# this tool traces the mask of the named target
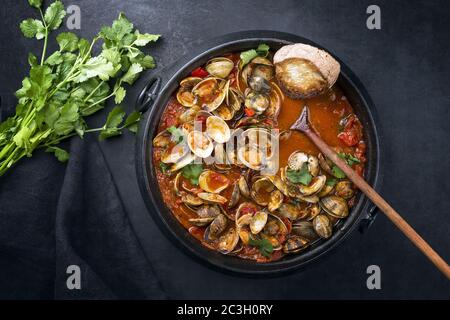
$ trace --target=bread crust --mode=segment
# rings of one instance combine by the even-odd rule
[[[284,46],[277,51],[274,56],[273,61],[276,67],[276,70],[280,71],[286,68],[286,63],[289,62],[295,61],[294,58],[309,61],[320,73],[326,81],[328,89],[329,88],[334,85],[338,78],[340,71],[340,65],[338,61],[333,58],[330,54],[323,50],[306,44],[299,43],[295,44]],[[324,91],[319,77],[317,77],[318,82],[316,84],[310,83],[306,87],[310,86],[315,89],[310,92],[312,93],[301,96],[306,93],[301,90],[293,90],[292,84],[290,85],[280,82],[280,86],[286,89],[286,93],[292,97],[300,98],[319,94]],[[277,74],[277,80],[282,77]],[[311,67],[311,72],[314,70]]]

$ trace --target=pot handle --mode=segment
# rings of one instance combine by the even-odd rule
[[[162,81],[161,77],[157,76],[150,79],[146,85],[142,90],[137,99],[135,109],[140,112],[144,113],[151,107],[158,96]]]
[[[363,234],[364,233],[368,230],[374,221],[379,212],[379,208],[377,206],[372,203],[370,203],[368,207],[368,209],[366,213],[366,217],[362,219],[359,225],[359,232]]]

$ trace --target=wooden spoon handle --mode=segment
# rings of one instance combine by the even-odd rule
[[[396,225],[431,261],[450,281],[450,267],[416,231],[376,192],[372,187],[338,156],[336,152],[329,147],[312,129],[309,128],[303,131],[317,146],[326,157],[328,158],[345,173],[348,178]]]

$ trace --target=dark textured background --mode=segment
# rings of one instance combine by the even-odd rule
[[[82,28],[77,33],[91,38],[103,24],[109,24],[122,9],[141,31],[163,34],[163,39],[151,48],[160,68],[168,66],[182,54],[188,42],[195,42],[226,33],[250,29],[269,29],[294,33],[310,39],[332,50],[357,74],[371,95],[377,108],[384,137],[384,180],[382,194],[446,260],[450,260],[449,239],[450,175],[449,112],[450,102],[448,79],[450,72],[449,6],[446,1],[252,1],[219,1],[67,0],[65,4],[78,4],[82,12]],[[153,226],[147,231],[155,237],[153,243],[143,245],[149,255],[148,274],[154,270],[166,296],[175,298],[450,298],[449,282],[400,234],[386,218],[379,216],[369,231],[362,235],[356,231],[333,252],[305,271],[274,279],[246,279],[223,274],[209,269],[179,251]],[[55,229],[61,228],[56,207],[68,199],[59,197],[60,188],[69,188],[73,180],[64,175],[66,167],[44,153],[37,153],[31,160],[25,160],[0,182],[0,297],[64,298],[64,270],[55,265]],[[0,52],[0,90],[3,116],[10,114],[15,106],[14,93],[28,69],[26,57],[28,51],[40,52],[40,43],[22,37],[17,26],[20,21],[34,14],[25,1],[7,0],[1,5]],[[134,255],[127,256],[127,268],[113,268],[117,261],[108,259],[114,246],[90,243],[87,237],[82,245],[98,247],[99,257],[85,257],[100,264],[91,263],[92,272],[106,283],[112,277],[121,282],[109,286],[115,297],[140,297],[153,288],[141,282],[150,281],[143,275],[136,278],[134,267],[145,273],[146,269]],[[145,210],[137,192],[133,159],[133,137],[128,135],[99,145],[107,159],[117,185],[117,192],[122,196],[124,211]],[[370,291],[366,288],[366,266],[378,264],[382,271],[382,290]],[[381,7],[382,29],[371,31],[366,28],[366,9],[369,4],[377,4]],[[96,140],[89,138],[82,142],[72,143],[72,150],[95,152]],[[89,281],[80,297],[104,297],[101,286],[89,287]],[[69,162],[69,168],[80,166],[89,167],[89,158]],[[76,183],[88,184],[96,176],[92,173]],[[90,208],[81,206],[75,214],[82,218]],[[105,112],[92,118],[92,123],[100,123],[105,116]],[[86,220],[87,226],[95,229],[96,220]],[[71,231],[73,238],[84,234]],[[111,229],[112,234],[120,239],[121,235]],[[65,250],[56,244],[57,253]],[[16,202],[10,201],[12,193]],[[109,262],[112,268],[104,268]]]

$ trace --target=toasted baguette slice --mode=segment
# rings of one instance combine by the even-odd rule
[[[276,69],[276,77],[281,88],[287,95],[295,99],[311,97],[320,94],[333,85],[336,81],[340,72],[340,65],[331,55],[324,51],[315,47],[309,45],[298,43],[299,44],[288,45],[283,47],[276,52],[273,59]]]

